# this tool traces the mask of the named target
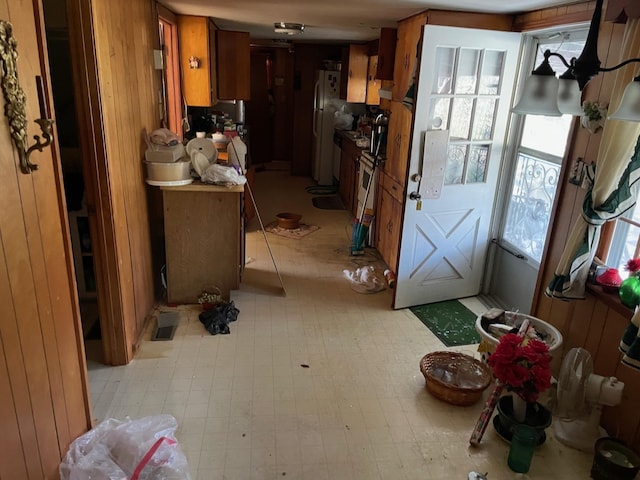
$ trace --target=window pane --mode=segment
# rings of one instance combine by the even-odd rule
[[[472,137],[473,140],[491,140],[494,121],[494,115],[496,103],[496,99],[490,98],[479,98],[476,103],[476,110],[474,118],[474,123]]]
[[[450,125],[450,137],[453,139],[469,139],[471,120],[473,105],[473,100],[469,98],[454,98],[453,103],[453,108]]]
[[[456,48],[437,47],[436,52],[436,62],[437,74],[434,78],[434,84],[432,88],[432,93],[439,94],[452,94],[452,82],[455,62],[456,52]]]
[[[518,156],[512,191],[505,224],[503,238],[532,259],[540,262],[546,236],[551,211],[560,171],[560,165],[520,153]]]
[[[448,129],[449,115],[451,100],[450,98],[436,98],[431,101],[430,113],[431,123],[431,128],[436,129]]]
[[[476,89],[480,56],[480,50],[470,49],[463,49],[460,50],[460,57],[458,65],[455,94],[474,94]]]
[[[447,162],[445,170],[445,185],[458,184],[462,184],[462,177],[467,149],[467,145],[453,145],[449,145]]]
[[[615,224],[615,228],[609,254],[606,263],[613,268],[617,268],[622,278],[628,278],[629,272],[625,270],[626,263],[631,259],[637,257],[638,243],[640,236],[640,228],[627,222],[618,219]]]
[[[481,183],[485,181],[485,177],[487,165],[487,161],[489,149],[489,145],[474,145],[470,147],[469,158],[466,174],[466,179],[465,183]]]
[[[521,144],[524,147],[546,153],[561,158],[565,157],[564,156],[569,130],[574,117],[570,115],[564,115],[560,117],[554,117],[535,115],[527,115],[525,119]]]
[[[481,75],[480,81],[479,92],[482,95],[497,95],[500,90],[503,68],[504,56],[504,52],[500,51],[485,51]]]

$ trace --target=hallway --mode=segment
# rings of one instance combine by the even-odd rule
[[[248,223],[246,240],[246,266],[240,290],[231,293],[239,312],[238,321],[230,325],[231,335],[210,336],[198,320],[199,306],[180,306],[181,321],[172,342],[144,341],[130,366],[106,367],[89,362],[89,374],[95,422],[111,417],[137,417],[169,412],[179,423],[178,439],[188,458],[193,478],[208,480],[288,479],[335,480],[466,479],[469,471],[488,472],[491,480],[519,478],[507,466],[508,445],[489,427],[479,449],[468,448],[468,438],[482,408],[482,402],[470,407],[455,407],[435,399],[426,391],[418,360],[430,351],[447,349],[409,310],[391,310],[392,290],[369,295],[353,292],[342,271],[372,263],[381,274],[384,266],[372,249],[363,257],[349,256],[352,218],[348,211],[315,209],[305,187],[311,184],[310,179],[288,176],[285,172],[265,170],[256,174],[255,198],[265,226],[280,212],[301,213],[303,223],[321,227],[302,239],[291,239],[267,233],[287,293],[284,297],[256,217]],[[559,445],[548,428],[546,443],[536,451],[528,479],[568,480],[588,478],[592,457]],[[476,314],[486,310],[479,301],[472,299],[463,301]],[[475,345],[451,349],[477,355]]]

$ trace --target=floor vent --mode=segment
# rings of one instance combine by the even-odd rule
[[[168,341],[173,339],[176,330],[179,322],[179,312],[161,312],[157,318],[157,326],[151,338],[152,341]]]

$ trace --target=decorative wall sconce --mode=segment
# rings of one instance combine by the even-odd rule
[[[194,56],[190,56],[189,59],[189,65],[191,69],[198,69],[200,66],[200,60],[198,57]]]
[[[40,107],[41,118],[34,120],[40,127],[44,140],[41,140],[40,136],[34,135],[35,144],[29,147],[27,138],[26,99],[24,92],[18,82],[17,69],[17,43],[13,34],[13,28],[11,23],[0,20],[0,66],[1,84],[5,101],[5,114],[9,121],[11,136],[19,154],[20,160],[20,168],[24,174],[28,174],[39,167],[28,159],[33,150],[41,151],[50,144],[52,139],[52,126],[54,121],[48,117],[48,111],[45,99],[44,88],[41,77],[36,77]]]

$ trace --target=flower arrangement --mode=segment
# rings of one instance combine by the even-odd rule
[[[487,361],[492,368],[495,376],[508,390],[513,392],[528,403],[535,403],[539,395],[550,387],[551,381],[550,358],[548,345],[539,340],[526,338],[516,334],[510,333],[502,336],[494,352]]]
[[[607,113],[607,108],[596,102],[584,101],[582,107],[584,113],[581,119],[582,126],[588,129],[591,133],[595,133],[599,128],[603,127]]]

